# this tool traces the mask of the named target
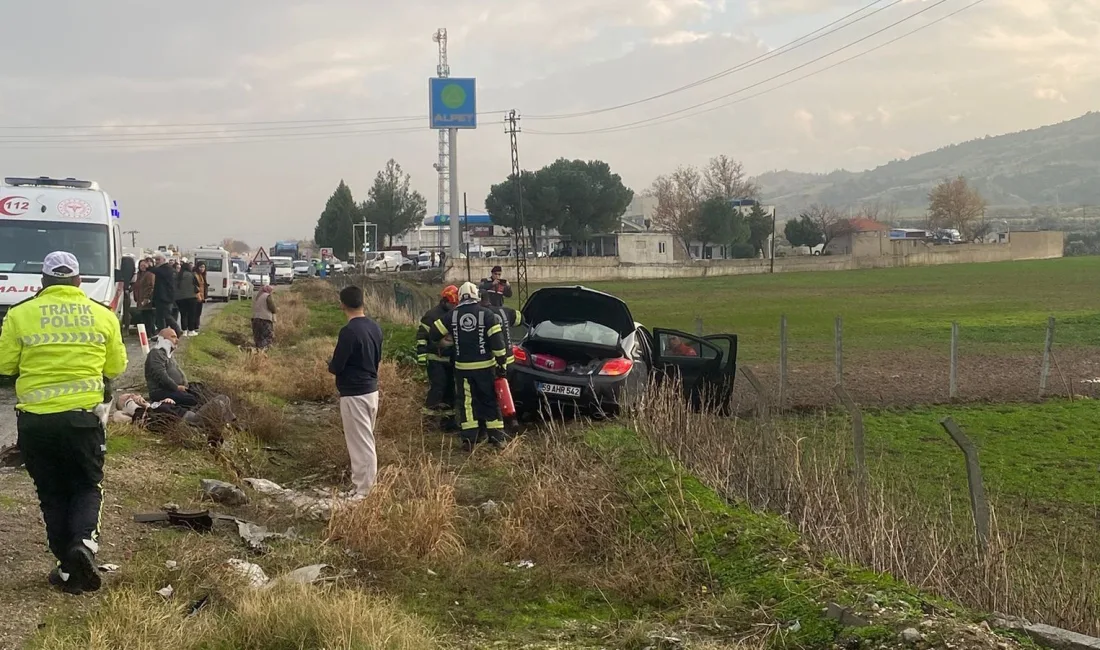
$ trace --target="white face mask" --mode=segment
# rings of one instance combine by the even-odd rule
[[[158,349],[161,349],[167,352],[170,357],[176,346],[174,342],[168,339],[162,337],[158,340],[156,345]]]

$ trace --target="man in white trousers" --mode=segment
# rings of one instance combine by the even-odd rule
[[[344,431],[350,457],[353,487],[351,497],[357,499],[367,496],[374,484],[377,472],[377,459],[375,446],[374,429],[379,403],[378,380],[378,366],[381,359],[383,335],[380,326],[364,314],[364,295],[361,288],[351,285],[340,292],[341,307],[347,318],[347,324],[341,329],[329,368],[335,379],[340,396],[340,407]]]

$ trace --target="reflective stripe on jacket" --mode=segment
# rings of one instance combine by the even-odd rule
[[[433,336],[432,332],[435,322],[440,321],[452,310],[448,302],[441,301],[437,305],[427,312],[420,321],[417,332],[417,352],[418,362],[423,363],[430,361],[451,363],[451,349],[445,346],[438,336]]]
[[[474,370],[491,368],[496,365],[505,366],[507,353],[504,342],[501,322],[498,315],[473,301],[460,304],[445,317],[434,322],[435,337],[441,338],[449,334],[454,341],[453,356],[456,370]]]
[[[16,383],[17,409],[28,413],[47,414],[75,410],[92,410],[104,400],[104,377],[115,378],[126,369],[127,359],[118,319],[111,310],[87,297],[80,288],[69,286],[54,286],[43,289],[36,297],[14,306],[8,313],[0,330],[0,375],[19,375]]]

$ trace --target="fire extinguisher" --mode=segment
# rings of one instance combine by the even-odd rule
[[[495,378],[494,387],[497,398],[503,417],[510,418],[515,416],[516,411],[509,384],[507,379],[503,377]]]

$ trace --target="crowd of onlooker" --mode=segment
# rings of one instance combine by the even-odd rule
[[[150,333],[169,328],[175,331],[178,337],[198,336],[203,305],[208,297],[207,269],[204,261],[193,265],[186,260],[170,260],[162,252],[153,256],[139,261],[136,276],[132,286],[134,305],[131,315],[131,322],[144,324],[146,331]]]

